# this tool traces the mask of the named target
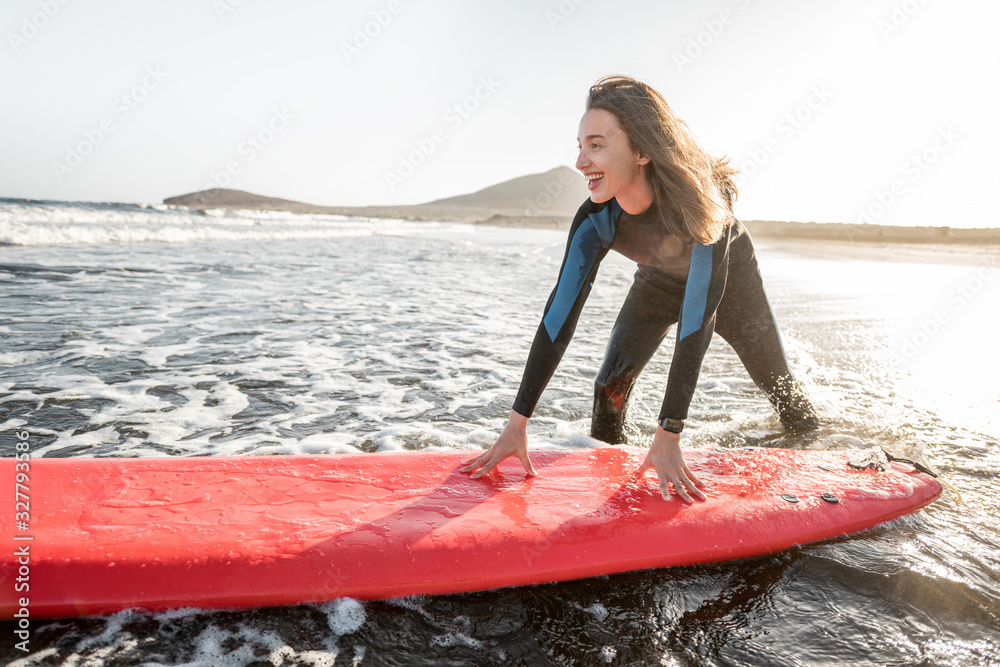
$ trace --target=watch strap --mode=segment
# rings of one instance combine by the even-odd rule
[[[684,421],[667,417],[660,422],[660,426],[666,431],[680,434],[684,427]]]

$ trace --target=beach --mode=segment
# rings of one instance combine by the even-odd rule
[[[758,236],[758,259],[791,366],[819,408],[822,426],[808,435],[786,434],[731,348],[717,336],[708,350],[684,435],[684,447],[860,449],[874,445],[926,463],[955,488],[919,514],[861,533],[738,562],[637,572],[564,583],[453,595],[231,611],[125,612],[105,617],[33,623],[32,664],[180,665],[331,664],[883,664],[992,665],[1000,651],[1000,529],[996,509],[1000,403],[993,335],[997,328],[1000,254],[995,247],[780,240]],[[32,457],[301,455],[433,449],[479,450],[490,445],[504,424],[535,329],[565,249],[565,231],[368,217],[155,206],[9,203],[0,203],[0,275],[5,285],[0,397],[6,416],[3,455],[11,455],[13,428],[32,432]],[[602,446],[588,435],[594,373],[636,266],[612,253],[603,264],[579,328],[528,429],[533,449]],[[639,381],[631,414],[637,446],[649,444],[674,345],[670,336]],[[8,647],[1,656],[11,662],[24,656]]]

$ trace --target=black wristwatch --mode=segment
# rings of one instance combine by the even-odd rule
[[[684,427],[684,422],[685,421],[671,418],[665,418],[660,422],[660,426],[666,431],[680,434]]]

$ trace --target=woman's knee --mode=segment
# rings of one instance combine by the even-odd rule
[[[632,384],[630,377],[612,376],[608,377],[601,374],[595,383],[594,398],[591,428],[591,436],[597,439],[610,444],[620,444],[625,442],[625,428],[626,416]]]
[[[602,372],[595,381],[594,392],[595,406],[599,405],[611,412],[622,412],[626,410],[633,383],[633,379],[630,373],[619,375],[606,374]]]

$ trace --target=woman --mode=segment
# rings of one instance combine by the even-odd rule
[[[654,468],[664,500],[669,500],[669,486],[686,502],[704,498],[700,482],[684,463],[679,439],[706,351],[716,330],[737,352],[754,382],[768,395],[786,429],[808,429],[817,425],[814,410],[790,372],[758,271],[753,244],[743,225],[732,214],[737,192],[729,162],[708,156],[691,138],[684,123],[676,118],[660,94],[642,82],[616,75],[600,80],[591,88],[578,134],[579,154],[576,165],[586,178],[591,197],[581,206],[573,222],[557,284],[550,297],[530,351],[522,382],[506,427],[494,445],[461,469],[481,477],[510,455],[519,458],[529,475],[536,475],[527,453],[526,424],[566,349],[603,257],[612,249],[638,263],[634,283],[618,316],[596,384],[591,436],[616,445],[623,442],[627,406],[634,383],[673,325],[678,323],[677,338],[655,436],[639,472]]]

